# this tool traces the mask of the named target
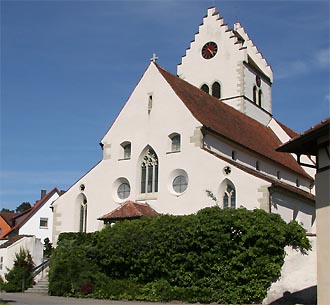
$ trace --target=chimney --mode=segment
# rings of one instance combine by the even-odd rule
[[[42,189],[44,190],[41,190],[41,199],[43,199],[44,198],[46,194],[46,190]]]

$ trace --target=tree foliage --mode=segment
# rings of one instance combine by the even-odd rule
[[[16,208],[16,213],[21,213],[29,209],[30,207],[31,209],[31,204],[28,202],[24,202],[22,203],[17,207]]]
[[[2,289],[8,292],[17,292],[22,291],[22,281],[24,280],[25,284],[24,285],[25,289],[33,286],[33,280],[32,271],[35,266],[31,255],[29,251],[21,248],[19,252],[15,254],[14,266],[6,275],[5,273],[5,278],[7,282],[3,284]]]
[[[264,298],[271,283],[279,278],[285,255],[285,246],[289,245],[305,254],[311,247],[302,227],[295,222],[287,224],[277,215],[258,210],[250,211],[243,209],[222,209],[215,207],[203,209],[195,215],[179,216],[164,215],[153,218],[142,218],[137,220],[120,222],[92,234],[62,234],[53,256],[50,277],[50,293],[79,294],[83,286],[90,282],[97,283],[89,290],[94,296],[110,298],[120,298],[115,293],[109,294],[106,287],[115,286],[118,281],[130,281],[133,293],[127,291],[124,295],[126,299],[135,299],[155,301],[179,300],[193,302],[245,303],[259,302]],[[60,290],[58,284],[62,285]]]

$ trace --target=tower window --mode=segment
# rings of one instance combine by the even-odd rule
[[[209,94],[209,89],[208,85],[204,84],[201,86],[201,90],[202,90],[207,93]]]
[[[124,159],[130,159],[131,157],[131,143],[127,142],[126,142],[122,144],[123,150],[123,155]]]
[[[263,91],[259,90],[258,95],[258,104],[261,108],[262,104],[262,92]]]
[[[214,82],[212,86],[212,96],[216,97],[216,98],[220,99],[221,95],[221,87],[219,83],[218,82]]]
[[[255,85],[253,88],[253,101],[256,105],[257,101],[257,88]]]

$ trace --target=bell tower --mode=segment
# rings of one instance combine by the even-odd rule
[[[234,24],[234,29],[230,29],[216,10],[214,6],[208,9],[208,10],[199,29],[177,68],[177,72],[178,76],[197,87],[219,99],[219,100],[252,117],[267,126],[272,116],[272,99],[271,88],[273,80],[273,76],[271,68],[247,34],[242,26],[238,23]]]

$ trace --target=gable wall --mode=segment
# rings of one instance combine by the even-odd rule
[[[11,228],[5,220],[0,216],[0,238],[6,235],[7,232],[10,231]]]
[[[50,207],[51,203],[56,200],[60,196],[56,193],[54,193],[28,220],[20,227],[19,232],[20,235],[34,235],[38,238],[43,242],[47,236],[52,241],[53,218],[53,213]],[[40,227],[40,218],[48,219],[48,227]]]

